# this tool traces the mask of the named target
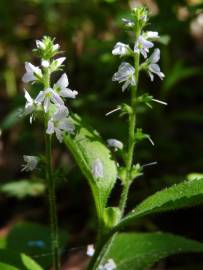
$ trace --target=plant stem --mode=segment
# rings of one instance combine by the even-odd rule
[[[121,211],[121,216],[123,216],[125,209],[129,191],[132,179],[131,178],[131,171],[133,164],[133,157],[135,146],[135,138],[136,118],[136,102],[138,85],[139,77],[139,62],[140,58],[139,54],[136,54],[134,58],[135,74],[136,86],[133,88],[131,88],[131,104],[132,112],[129,116],[129,127],[128,148],[126,166],[126,172],[127,170],[125,183],[123,187],[123,188],[119,205],[119,207]]]
[[[48,187],[48,194],[49,200],[50,216],[51,234],[52,254],[53,258],[52,256],[54,270],[60,270],[59,246],[58,237],[57,215],[56,210],[56,205],[55,188],[55,184],[53,176],[52,167],[51,139],[51,135],[46,134],[45,136],[46,152],[46,156],[47,166],[46,175]]]
[[[59,249],[58,232],[57,215],[56,206],[55,185],[55,181],[53,176],[52,163],[52,136],[46,133],[45,138],[46,162],[46,177],[48,189],[49,208],[50,216],[51,238],[52,259],[53,263],[54,270],[60,270],[60,262]],[[47,88],[50,86],[50,74],[48,69],[44,69],[44,87]],[[46,113],[45,116],[45,130],[46,130],[48,123],[48,113]]]

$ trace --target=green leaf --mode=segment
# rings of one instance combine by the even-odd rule
[[[114,240],[109,250],[105,255],[100,264],[104,264],[108,259],[112,258],[116,264],[116,270],[143,270],[148,269],[156,262],[171,255],[182,253],[191,252],[203,252],[203,243],[202,243],[179,236],[174,235],[167,233],[122,233],[117,235]]]
[[[22,180],[14,181],[6,183],[0,185],[0,192],[2,192],[10,196],[12,196],[20,199],[24,198],[28,196],[38,196],[44,193],[46,188],[45,183],[44,183],[38,179],[34,180],[30,180],[24,179]]]
[[[92,190],[98,214],[101,217],[107,202],[107,200],[114,185],[116,181],[117,175],[117,170],[115,162],[112,158],[110,150],[106,147],[98,133],[90,127],[78,116],[74,115],[72,119],[76,127],[76,136],[66,135],[63,140],[73,155],[78,165],[85,176],[88,180],[90,186]],[[100,179],[96,179],[92,173],[93,164],[98,158],[103,164],[103,175]]]
[[[45,226],[33,223],[19,223],[14,226],[8,235],[6,239],[6,248],[14,250],[20,253],[24,253],[29,256],[34,258],[43,268],[47,269],[51,264],[52,259],[51,252],[51,232],[50,228]],[[59,230],[59,241],[60,247],[62,250],[67,242],[67,233]],[[27,262],[26,258],[22,257],[25,265]]]
[[[185,181],[181,183],[176,185],[176,184],[170,187],[157,192],[146,199],[142,202],[123,219],[116,227],[119,228],[132,222],[136,220],[141,217],[154,213],[162,212],[194,205],[203,202],[203,178],[201,179],[196,179],[189,181]]]
[[[20,270],[20,269],[15,267],[8,264],[2,263],[0,261],[0,269],[5,270]]]
[[[17,270],[43,270],[36,262],[26,255],[22,253],[18,253],[8,249],[0,249],[0,262],[4,264],[8,264],[14,267],[13,270],[17,268]],[[3,270],[5,268],[0,268],[1,269]],[[9,267],[8,269],[10,270]]]

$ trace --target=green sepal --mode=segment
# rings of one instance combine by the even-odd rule
[[[55,39],[48,36],[44,36],[42,40],[40,41],[43,42],[44,46],[44,48],[39,48],[33,49],[34,54],[35,53],[41,58],[45,60],[49,60],[55,56],[55,55],[59,53],[59,50],[54,48],[54,43]]]
[[[132,181],[140,176],[144,175],[143,174],[143,170],[141,166],[139,165],[141,164],[135,164],[137,165],[133,165],[131,170],[130,177],[131,181]]]
[[[152,103],[153,96],[150,95],[146,93],[142,95],[137,98],[137,102],[141,104],[143,104],[149,107],[150,108],[152,108],[151,101]]]
[[[121,117],[127,114],[127,115],[131,115],[133,113],[133,109],[127,104],[125,103],[123,103],[119,106],[121,110],[120,117]]]
[[[136,142],[141,141],[146,139],[150,140],[150,141],[153,145],[153,142],[150,137],[151,136],[145,133],[144,134],[141,128],[137,128],[136,131],[135,136],[135,140]]]

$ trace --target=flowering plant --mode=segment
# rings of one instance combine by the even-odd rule
[[[157,164],[154,162],[143,165],[135,162],[135,153],[136,145],[141,141],[147,139],[153,146],[154,144],[150,136],[137,127],[137,105],[152,107],[153,103],[167,104],[146,93],[139,92],[139,78],[140,72],[146,72],[150,80],[154,81],[156,75],[162,80],[164,75],[158,64],[160,57],[160,49],[154,49],[154,42],[159,41],[159,33],[145,30],[149,21],[148,11],[141,6],[131,11],[131,18],[123,19],[124,28],[133,35],[133,46],[118,41],[112,51],[113,55],[126,59],[122,62],[113,76],[112,80],[122,84],[121,88],[125,95],[130,94],[129,102],[122,104],[105,115],[109,116],[114,112],[120,112],[120,117],[127,117],[128,123],[127,144],[123,143],[116,138],[111,138],[104,142],[98,132],[87,125],[81,117],[71,111],[66,104],[66,99],[73,99],[77,97],[78,92],[69,88],[69,78],[64,72],[56,82],[52,84],[52,74],[63,70],[64,57],[56,58],[60,51],[60,46],[49,37],[45,37],[41,40],[37,40],[35,52],[41,59],[40,67],[29,63],[24,64],[26,71],[23,77],[23,82],[38,86],[39,91],[35,96],[31,96],[28,91],[24,89],[26,102],[24,112],[24,116],[29,115],[31,123],[38,118],[43,119],[45,138],[45,156],[24,156],[25,164],[21,170],[32,171],[42,163],[45,167],[45,175],[48,192],[50,212],[52,257],[54,270],[60,270],[60,259],[55,195],[55,186],[56,182],[52,160],[52,144],[54,135],[70,151],[89,184],[94,200],[97,217],[98,227],[97,238],[94,245],[87,245],[87,255],[91,258],[88,266],[89,270],[97,269],[102,270],[123,270],[128,269],[143,270],[149,267],[162,258],[174,254],[182,252],[203,252],[203,244],[183,237],[162,232],[150,233],[119,233],[126,227],[140,218],[159,212],[164,212],[200,203],[203,191],[203,181],[196,179],[178,184],[160,191],[150,196],[126,214],[126,208],[129,191],[132,184],[137,178],[143,175],[143,171],[146,166]],[[109,198],[117,180],[121,182],[122,188],[118,205],[114,206],[109,204]],[[26,269],[36,270],[42,268],[36,265]]]

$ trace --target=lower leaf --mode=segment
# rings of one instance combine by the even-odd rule
[[[117,235],[110,248],[107,252],[101,262],[103,266],[109,259],[113,259],[116,265],[116,270],[143,270],[147,269],[160,260],[171,255],[182,253],[193,252],[203,252],[203,243],[202,243],[179,236],[167,233],[157,232],[159,233],[122,233]]]

